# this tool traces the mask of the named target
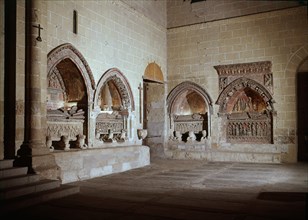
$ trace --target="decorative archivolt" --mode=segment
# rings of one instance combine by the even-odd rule
[[[251,79],[245,78],[247,77],[243,77],[235,80],[225,87],[221,93],[220,94],[216,102],[220,107],[219,109],[219,113],[226,113],[227,109],[227,104],[230,100],[231,98],[236,92],[245,88],[249,88],[253,90],[259,94],[264,100],[267,105],[267,108],[269,108],[269,110],[274,110],[273,103],[276,103],[275,102],[270,93],[264,86],[257,82]]]
[[[126,78],[119,70],[115,68],[111,68],[105,72],[99,81],[95,92],[94,99],[94,103],[96,107],[98,105],[98,101],[101,91],[103,87],[108,81],[112,80],[115,85],[116,86],[121,97],[123,108],[128,109],[130,108],[133,112],[135,108],[134,102],[133,95],[127,79]]]
[[[213,109],[212,102],[213,104],[213,102],[206,90],[201,87],[197,84],[193,82],[187,81],[185,81],[176,86],[169,94],[167,98],[168,109],[168,113],[170,114],[172,109],[172,107],[178,96],[179,95],[183,92],[187,90],[192,90],[199,94],[202,98],[203,97],[207,104],[209,109],[209,113],[212,113]]]
[[[66,59],[69,59],[75,64],[83,78],[87,89],[88,99],[89,102],[93,100],[93,92],[95,89],[95,83],[93,75],[91,70],[87,62],[81,53],[72,45],[68,43],[61,45],[49,52],[47,60],[47,72],[49,77],[53,72],[54,72],[57,65],[62,61]]]
[[[67,98],[67,96],[64,82],[58,69],[56,67],[51,71],[49,72],[47,77],[48,79],[48,88],[50,88],[57,89],[62,91],[64,96],[64,100],[68,99]]]

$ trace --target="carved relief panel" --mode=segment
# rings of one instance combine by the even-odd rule
[[[227,65],[215,66],[219,76],[219,86],[220,94],[216,103],[219,105],[219,115],[222,116],[222,128],[226,137],[224,138],[227,142],[234,143],[272,143],[272,139],[273,116],[275,112],[273,106],[274,101],[272,97],[273,89],[273,85],[271,67],[271,62],[267,61],[259,62]]]

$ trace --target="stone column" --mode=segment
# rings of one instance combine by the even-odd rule
[[[26,0],[26,58],[25,81],[26,85],[25,98],[25,130],[24,141],[18,153],[18,158],[15,163],[22,165],[28,165],[30,173],[37,173],[46,178],[51,179],[57,179],[59,170],[55,162],[54,155],[50,154],[49,150],[46,146],[45,133],[46,135],[46,128],[43,124],[42,121],[46,120],[46,99],[43,97],[46,85],[42,80],[47,78],[43,75],[47,75],[47,54],[46,50],[47,44],[46,33],[47,19],[47,9],[45,1],[35,0]],[[39,29],[40,26],[44,29]]]

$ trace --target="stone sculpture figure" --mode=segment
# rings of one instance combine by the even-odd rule
[[[52,145],[52,139],[50,135],[49,134],[46,138],[46,145],[48,149],[49,147],[50,152],[53,152],[54,151],[54,147]]]
[[[61,135],[61,145],[64,149],[66,151],[70,150],[70,148],[69,139],[67,135],[63,135],[62,137]]]
[[[82,134],[79,134],[77,138],[77,143],[76,144],[77,148],[84,149],[86,149],[87,148],[87,144],[85,144],[85,138],[86,136]]]
[[[116,142],[114,138],[114,134],[112,130],[110,128],[108,132],[108,137],[106,141],[107,142],[113,142],[111,143]]]
[[[126,131],[123,129],[121,132],[120,136],[120,140],[121,142],[125,142],[127,139],[126,135]]]
[[[173,140],[176,141],[180,142],[181,140],[182,142],[182,135],[180,131],[175,131],[174,134]]]
[[[196,137],[193,131],[189,131],[188,138],[187,137],[187,142],[194,142],[196,139]]]
[[[206,130],[202,130],[201,134],[202,133],[201,141],[206,141],[207,139],[207,131]]]

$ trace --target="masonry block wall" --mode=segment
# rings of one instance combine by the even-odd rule
[[[138,1],[115,1],[48,1],[47,5],[48,11],[47,15],[48,19],[48,24],[47,28],[48,32],[48,51],[64,43],[70,43],[79,50],[89,64],[97,84],[102,75],[110,68],[118,68],[125,76],[128,80],[132,90],[135,101],[135,117],[139,117],[139,95],[138,86],[142,81],[142,77],[147,65],[154,61],[161,66],[163,72],[166,72],[166,11],[165,2],[159,1],[142,2]],[[73,10],[77,10],[78,34],[73,34]],[[142,126],[136,118],[134,127],[141,128]],[[156,8],[162,8],[165,10],[159,10]],[[152,12],[156,9],[156,13]]]
[[[276,121],[274,127],[274,144],[286,146],[288,150],[283,159],[285,161],[296,161],[296,96],[295,91],[296,85],[295,78],[299,62],[293,57],[301,50],[298,60],[304,60],[308,55],[307,47],[308,37],[307,7],[303,6],[293,8],[278,10],[270,12],[237,17],[209,22],[205,22],[179,27],[169,27],[167,35],[168,45],[168,79],[169,91],[171,91],[175,86],[184,81],[192,81],[202,86],[210,95],[212,99],[216,101],[218,97],[218,75],[214,68],[215,65],[230,64],[263,61],[272,61],[272,66],[275,104],[274,105],[277,115]],[[221,148],[219,141],[220,135],[219,127],[218,106],[215,104],[212,120],[211,136],[212,140],[212,147]],[[291,65],[292,62],[296,63]]]

